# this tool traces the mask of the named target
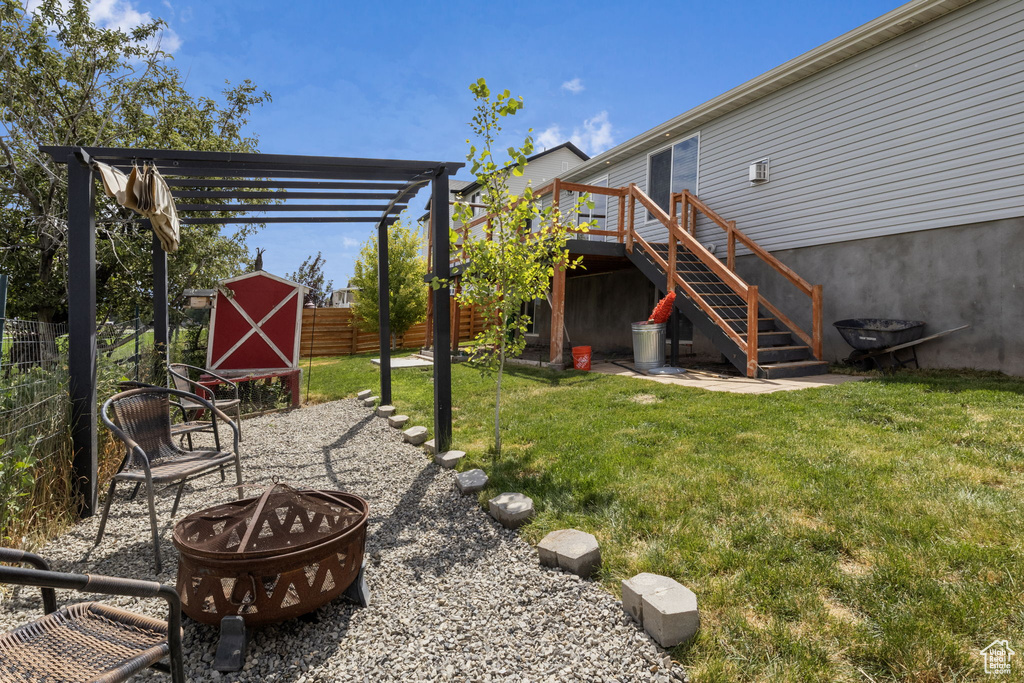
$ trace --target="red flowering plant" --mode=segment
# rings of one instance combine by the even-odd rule
[[[674,302],[676,296],[674,292],[669,292],[665,297],[661,299],[654,309],[648,320],[649,324],[657,324],[666,323],[669,319],[673,308]]]

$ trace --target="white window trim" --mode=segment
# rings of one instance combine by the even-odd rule
[[[651,157],[668,149],[672,151],[672,157],[670,161],[670,171],[674,166],[674,146],[695,137],[698,143],[697,154],[697,186],[693,191],[695,195],[699,196],[701,143],[700,139],[701,133],[699,131],[694,134],[679,138],[672,141],[663,146],[651,151],[647,155],[645,167],[645,191],[650,188],[650,159]],[[647,214],[649,213],[645,207],[641,207],[643,213],[645,226],[653,224],[662,225],[656,218],[649,218]]]
[[[600,186],[599,183],[603,181],[604,183],[603,187],[607,188],[610,187],[610,174],[606,173],[586,183],[589,185]],[[606,241],[608,238],[604,236],[585,234],[577,234],[577,239],[596,241]],[[585,207],[584,208],[589,214],[586,221],[583,220],[582,210],[577,216],[576,221],[576,227],[585,222],[589,222],[593,212]],[[607,230],[608,197],[606,194],[605,198],[606,202],[605,215],[605,230]]]

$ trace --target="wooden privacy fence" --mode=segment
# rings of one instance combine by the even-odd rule
[[[310,357],[335,356],[374,352],[379,350],[379,334],[360,330],[356,325],[350,308],[320,308],[315,310],[315,334],[314,329],[314,309],[303,309],[300,349],[301,356]],[[469,341],[483,330],[483,318],[475,308],[459,307],[459,341]],[[411,349],[424,347],[427,343],[427,322],[420,322],[413,326],[404,334],[396,337],[396,348]],[[454,298],[451,305],[453,325],[456,319]]]

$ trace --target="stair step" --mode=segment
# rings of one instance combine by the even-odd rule
[[[736,331],[745,333],[747,328],[747,318],[733,318],[725,317],[725,321]],[[776,320],[769,317],[767,318],[758,318],[758,332],[770,332],[776,329]]]
[[[767,379],[776,379],[827,374],[829,367],[828,361],[806,360],[802,361],[759,364],[758,371],[758,376]]]
[[[775,363],[789,361],[813,360],[809,347],[802,345],[800,346],[775,346],[764,348],[758,348],[758,363]]]
[[[791,332],[785,331],[763,331],[759,330],[758,339],[759,348],[770,347],[782,347],[792,345],[793,340]]]

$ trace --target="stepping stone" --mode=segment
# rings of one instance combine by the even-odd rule
[[[428,432],[427,428],[422,426],[415,426],[408,429],[403,432],[405,442],[417,446],[422,444],[427,440]]]
[[[489,513],[504,527],[510,529],[516,529],[530,520],[535,512],[532,499],[522,493],[505,492],[489,500]]]
[[[436,454],[434,457],[434,462],[447,469],[453,469],[461,459],[465,457],[465,452],[457,450],[452,450]]]
[[[650,573],[641,573],[629,579],[623,580],[621,584],[623,609],[638,623],[643,624],[643,597],[648,594],[682,585],[670,578]]]
[[[673,647],[689,640],[695,635],[699,627],[699,616],[696,596],[691,590],[681,585],[644,595],[643,601],[644,630],[663,647],[668,648]]]
[[[428,454],[435,455],[437,452],[436,444],[434,439],[429,439],[431,440],[426,441],[423,445]]]
[[[376,411],[377,416],[385,418],[391,417],[395,412],[395,407],[390,405],[384,405],[378,407]]]
[[[542,565],[561,568],[583,578],[589,578],[602,561],[598,542],[592,534],[574,529],[564,529],[551,532],[545,536],[538,546],[539,558]]]
[[[362,400],[365,407],[373,407],[375,403],[380,399],[376,396],[370,396]]]
[[[393,415],[388,418],[389,425],[394,428],[402,428],[408,422],[409,418],[407,415]]]
[[[357,393],[357,399],[362,400],[366,399],[372,395],[372,390],[364,390]]]
[[[485,488],[488,482],[488,477],[482,469],[474,469],[456,474],[456,486],[460,492],[465,495],[477,492]]]

